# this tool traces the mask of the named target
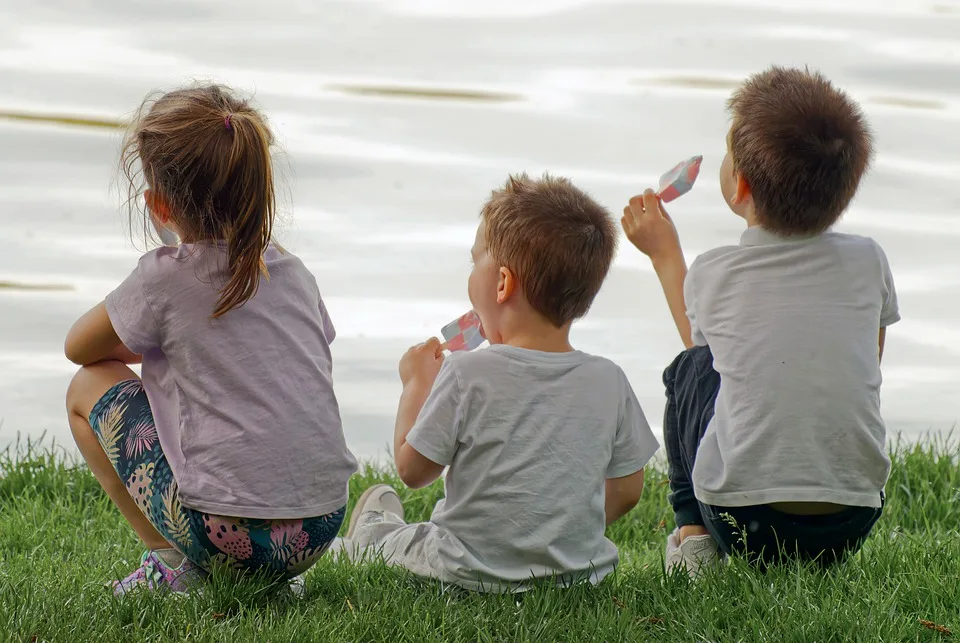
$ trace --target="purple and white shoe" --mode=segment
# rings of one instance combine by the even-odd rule
[[[109,582],[106,587],[113,589],[115,596],[121,596],[138,588],[144,588],[151,591],[164,589],[177,593],[185,593],[202,583],[207,574],[204,570],[185,558],[178,568],[171,568],[153,551],[147,551],[142,555],[139,567],[123,580],[117,580]]]

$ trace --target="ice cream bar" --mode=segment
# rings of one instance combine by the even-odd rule
[[[441,348],[454,352],[464,350],[468,351],[478,348],[485,340],[482,331],[480,318],[473,310],[446,325],[440,330],[445,342]]]
[[[663,175],[660,179],[658,195],[663,202],[669,202],[688,192],[696,181],[702,160],[702,156],[698,155],[681,162]]]

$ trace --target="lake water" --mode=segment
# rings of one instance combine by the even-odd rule
[[[40,3],[3,3],[0,18],[0,283],[0,445],[28,435],[71,445],[62,398],[74,368],[62,356],[62,340],[73,320],[103,297],[134,267],[138,255],[126,235],[115,192],[110,191],[121,132],[112,126],[132,112],[147,92],[194,78],[215,79],[252,92],[271,119],[285,153],[287,209],[278,237],[315,272],[340,333],[334,346],[336,383],[349,444],[362,457],[382,456],[390,439],[399,386],[395,365],[401,353],[465,309],[470,247],[482,200],[511,171],[550,171],[569,176],[615,212],[682,157],[705,155],[698,187],[671,207],[689,259],[711,246],[737,242],[742,224],[723,205],[716,180],[727,127],[724,100],[743,77],[772,63],[817,66],[862,102],[877,132],[877,161],[841,229],[873,236],[886,248],[896,277],[904,320],[889,331],[884,363],[883,408],[890,430],[915,438],[929,431],[949,431],[960,415],[960,4],[957,0],[757,0],[630,2],[607,1],[421,0],[136,2],[59,0]],[[611,275],[588,318],[574,328],[576,346],[614,358],[626,370],[652,423],[659,425],[663,401],[660,372],[681,347],[648,261],[624,242]]]

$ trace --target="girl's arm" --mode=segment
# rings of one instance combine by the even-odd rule
[[[115,360],[130,364],[139,363],[142,359],[124,346],[114,329],[107,313],[105,303],[101,302],[77,320],[66,336],[64,348],[66,357],[75,364],[83,366],[106,360]]]

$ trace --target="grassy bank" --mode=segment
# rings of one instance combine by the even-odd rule
[[[734,560],[726,569],[695,584],[680,577],[665,578],[661,569],[662,545],[670,523],[663,474],[652,471],[641,505],[608,534],[621,548],[622,564],[616,575],[597,587],[533,591],[520,602],[510,597],[441,593],[436,586],[378,566],[360,568],[323,562],[306,575],[306,595],[300,599],[251,583],[237,585],[224,578],[215,579],[200,596],[183,597],[143,594],[116,601],[102,586],[103,580],[124,576],[137,563],[141,547],[88,471],[45,453],[22,451],[15,462],[10,452],[0,462],[0,639],[19,641],[271,640],[389,641],[638,640],[695,641],[937,641],[960,631],[960,488],[956,447],[928,445],[896,449],[885,514],[862,555],[827,573],[795,565],[762,575]],[[403,492],[410,519],[425,519],[442,490],[436,485],[421,492]],[[387,471],[370,471],[353,479],[353,499],[366,485],[381,481],[397,484]]]

